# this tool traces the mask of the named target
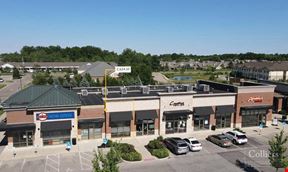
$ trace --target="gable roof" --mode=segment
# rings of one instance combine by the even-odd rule
[[[25,108],[29,109],[33,108],[54,107],[61,107],[76,106],[81,104],[80,100],[75,92],[66,89],[60,86],[42,85],[33,85],[16,93],[3,102],[2,104],[4,108]]]
[[[97,77],[106,75],[105,74],[105,69],[114,69],[114,66],[111,65],[105,62],[96,62],[94,63],[88,66],[91,66],[87,69],[86,70],[84,73],[85,75],[85,73],[89,73],[92,77]]]

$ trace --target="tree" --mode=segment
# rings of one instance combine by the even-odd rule
[[[276,172],[277,172],[279,168],[284,168],[288,161],[287,158],[287,156],[285,156],[285,151],[286,153],[287,148],[285,144],[286,144],[288,140],[288,136],[284,136],[284,130],[283,130],[279,133],[281,134],[276,134],[269,142],[269,147],[270,145],[269,152],[269,157],[270,163],[274,168],[275,166]]]
[[[19,70],[15,67],[13,69],[13,79],[20,79],[21,78]]]
[[[93,171],[96,172],[119,172],[119,168],[117,165],[120,161],[121,160],[120,153],[113,147],[111,147],[109,152],[105,155],[102,153],[104,152],[98,151],[98,155],[96,152],[94,158],[92,161],[93,167]]]
[[[75,79],[73,77],[70,81],[70,86],[73,87],[77,87],[78,85]]]
[[[46,85],[47,83],[52,84],[53,82],[53,80],[51,76],[46,72],[36,72],[38,73],[34,73],[32,76],[33,81],[31,82],[35,85]],[[52,79],[52,83],[51,81]]]
[[[89,87],[90,85],[90,84],[84,76],[79,84],[80,87]]]

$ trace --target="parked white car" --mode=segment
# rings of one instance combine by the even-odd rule
[[[190,150],[193,151],[198,151],[202,150],[202,145],[196,138],[190,137],[192,138],[187,138],[183,139],[187,144],[188,145]]]
[[[232,142],[232,143],[237,144],[244,144],[248,142],[248,140],[245,134],[238,131],[229,131],[225,133],[224,133],[226,137],[230,139]]]

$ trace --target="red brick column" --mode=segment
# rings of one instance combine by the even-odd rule
[[[106,112],[106,119],[105,123],[106,129],[106,134],[111,133],[110,120],[110,116],[109,112]],[[105,133],[105,129],[104,127],[104,131]]]

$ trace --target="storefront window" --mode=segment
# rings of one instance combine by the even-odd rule
[[[211,116],[201,116],[195,115],[194,118],[194,129],[195,131],[200,130],[205,130],[209,129],[209,117]]]
[[[216,128],[230,128],[231,126],[231,113],[226,113],[228,114],[223,113],[225,114],[217,114],[216,117]]]
[[[267,110],[265,109],[250,109],[244,110],[245,109],[241,110],[242,120],[242,127],[248,127],[255,126],[259,126],[261,122],[264,125],[266,125],[266,116]]]
[[[138,120],[137,123],[136,127],[137,131],[136,134],[137,136],[146,135],[153,135],[155,132],[154,120]]]
[[[122,121],[118,122],[111,122],[111,137],[117,137],[130,136],[130,121]]]
[[[31,146],[33,145],[33,141],[34,133],[33,131],[18,131],[13,133],[13,146],[16,147],[20,147]]]
[[[187,120],[181,119],[169,119],[167,120],[166,121],[166,134],[181,133],[186,132]]]
[[[102,125],[100,125],[96,123],[86,123],[88,124],[83,124],[79,125],[79,127],[81,130],[81,138],[82,140],[95,139],[102,138]]]
[[[43,145],[53,145],[64,144],[69,141],[70,141],[70,130],[61,130],[57,131],[43,131],[41,132],[43,140]]]

